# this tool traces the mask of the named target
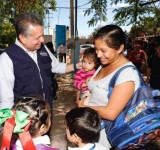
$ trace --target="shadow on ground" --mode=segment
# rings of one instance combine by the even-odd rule
[[[69,110],[75,107],[76,107],[75,101],[76,99],[76,92],[74,87],[73,86],[73,74],[75,73],[69,73],[71,74],[61,75],[57,75],[57,79],[59,87],[59,89],[57,92],[57,100],[55,101],[53,101],[52,116],[52,123],[50,135],[51,141],[51,146],[59,148],[61,150],[65,150],[67,149],[68,141],[66,140],[65,129],[66,131],[66,126],[64,125],[65,115]]]

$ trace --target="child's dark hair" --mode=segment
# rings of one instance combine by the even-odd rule
[[[90,108],[86,107],[84,108],[75,108],[71,110],[67,113],[65,117],[66,121],[66,124],[69,130],[71,135],[76,134],[81,138],[83,143],[90,143],[95,142],[95,141],[99,136],[100,128],[100,124],[101,120],[99,116],[96,111]]]
[[[27,97],[29,98],[25,97],[27,98],[19,99],[19,100],[13,107],[12,109],[21,111],[25,112],[29,114],[29,118],[31,119],[31,125],[29,129],[29,131],[32,137],[33,136],[34,136],[39,128],[40,128],[40,126],[44,124],[45,125],[47,125],[48,121],[50,118],[51,117],[50,112],[50,107],[48,103],[47,102],[47,101],[41,99],[36,97]]]
[[[84,51],[83,58],[85,58],[92,59],[95,65],[95,69],[97,69],[100,63],[99,58],[98,60],[97,55],[95,49],[96,48],[91,47],[89,48],[88,48]]]
[[[102,39],[109,47],[114,49],[117,50],[119,49],[121,45],[124,45],[125,48],[126,40],[126,36],[122,29],[119,26],[115,25],[107,25],[103,27],[102,27],[97,33],[94,37],[94,42],[97,39]]]

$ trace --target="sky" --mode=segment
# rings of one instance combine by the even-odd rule
[[[84,16],[84,11],[86,8],[90,8],[91,5],[86,3],[88,3],[88,0],[77,0],[78,6],[80,6],[77,11],[77,22],[78,32],[78,36],[86,36],[86,37],[92,33],[96,27],[101,26],[112,23],[113,22],[113,18],[114,14],[112,12],[115,8],[125,6],[127,6],[127,4],[120,3],[122,4],[115,6],[110,6],[110,0],[108,1],[107,14],[107,22],[98,22],[98,24],[97,25],[93,27],[89,27],[87,23],[91,18],[92,18],[93,14],[90,14],[90,16]],[[70,26],[70,18],[69,20],[70,12],[70,0],[57,0],[57,10],[55,11],[50,11],[50,12],[47,16],[46,14],[45,25],[45,34],[49,33],[48,32],[48,24],[51,28],[55,29],[55,26],[56,24]],[[122,26],[120,27],[124,30],[129,31],[131,26]],[[66,7],[64,8],[58,8],[60,7]],[[83,6],[81,6],[82,4]],[[48,22],[49,20],[49,24]],[[88,5],[85,5],[86,4]]]

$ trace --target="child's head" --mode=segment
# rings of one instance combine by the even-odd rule
[[[29,129],[29,131],[32,137],[40,136],[46,133],[49,129],[51,124],[51,120],[50,107],[46,101],[38,98],[36,97],[26,97],[22,99],[21,99],[14,105],[12,109],[21,111],[25,112],[29,114],[29,118],[31,119],[31,125]]]
[[[66,114],[65,118],[67,127],[66,131],[67,137],[68,140],[73,143],[78,145],[80,142],[83,143],[89,143],[96,142],[94,141],[98,138],[100,130],[100,124],[101,120],[99,116],[95,110],[85,107],[87,108],[75,108],[71,110]]]
[[[84,51],[82,63],[82,68],[86,71],[92,71],[92,70],[97,68],[99,63],[98,64],[98,59],[94,48],[91,47],[89,48]]]
[[[29,145],[32,150],[32,146],[35,150],[34,142],[33,144],[32,138],[35,138],[40,136],[44,134],[49,130],[51,123],[50,116],[51,118],[50,111],[50,107],[48,103],[46,101],[36,97],[25,97],[20,99],[19,99],[17,103],[15,103],[11,110],[8,108],[0,110],[0,118],[1,122],[0,125],[2,130],[0,130],[3,133],[2,138],[2,147],[8,149],[10,149],[10,143],[13,143],[13,146],[19,135],[20,140],[22,145],[27,149]]]

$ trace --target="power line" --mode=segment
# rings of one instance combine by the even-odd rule
[[[88,3],[81,5],[76,8],[78,8],[82,6],[84,6],[92,2],[88,2]]]
[[[56,7],[56,8],[69,9],[71,8],[69,7]],[[78,8],[79,9],[90,9],[88,8],[79,8],[80,7],[82,6],[78,6]],[[116,8],[108,7],[105,9],[114,9]],[[49,8],[50,10],[50,7]],[[75,7],[74,6],[74,8],[75,8]]]

